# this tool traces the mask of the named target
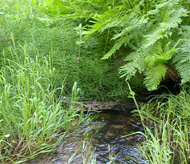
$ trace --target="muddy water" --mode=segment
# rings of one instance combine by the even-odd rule
[[[137,143],[143,141],[143,136],[139,135],[135,135],[126,137],[121,137],[123,136],[138,131],[143,131],[140,122],[133,117],[130,112],[134,107],[133,103],[129,102],[124,104],[116,105],[110,110],[106,110],[99,113],[97,118],[90,122],[91,123],[81,125],[79,128],[68,136],[67,137],[64,143],[60,144],[59,148],[56,152],[46,155],[41,155],[36,158],[28,163],[29,164],[65,164],[69,163],[73,164],[88,163],[92,163],[93,160],[97,164],[109,164],[114,163],[118,164],[123,163],[135,164],[134,159],[140,163],[144,163],[141,160],[141,156],[136,147]]]

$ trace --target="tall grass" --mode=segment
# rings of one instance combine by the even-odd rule
[[[65,20],[61,15],[62,8],[66,1],[57,1],[61,8],[56,8],[56,1],[46,0],[42,1],[30,0],[1,0],[0,5],[0,110],[0,159],[2,164],[8,161],[19,162],[32,158],[38,154],[53,151],[64,135],[71,126],[71,122],[78,116],[83,119],[82,113],[80,115],[75,112],[75,101],[78,91],[75,80],[82,90],[81,98],[86,99],[99,99],[99,100],[125,97],[128,92],[127,85],[123,80],[119,80],[118,68],[126,63],[121,61],[126,53],[126,49],[122,50],[108,61],[100,61],[104,52],[115,44],[111,41],[108,43],[109,35],[114,32],[109,30],[94,37],[87,41],[83,39],[83,26],[78,24],[84,21],[84,17],[89,16],[92,9],[86,11],[85,16],[80,19],[79,15],[83,12],[82,8],[78,8],[77,19],[69,20]],[[184,163],[188,163],[189,153],[189,110],[190,98],[188,88],[187,91],[183,91],[177,96],[173,96],[169,97],[167,102],[162,103],[160,102],[152,108],[147,105],[140,107],[137,111],[144,125],[146,138],[141,147],[144,154],[144,158],[153,163],[173,163],[178,160]],[[84,5],[89,3],[93,10],[94,15],[97,8],[102,11],[114,6],[114,1],[109,1],[104,8],[102,1],[97,0],[98,6],[94,5],[92,0],[88,1],[84,1]],[[59,95],[71,96],[71,102],[66,110],[61,105],[61,101],[57,101]],[[75,5],[78,7],[81,1],[76,1]],[[152,125],[152,129],[147,127],[145,123]],[[76,29],[80,27],[78,36]],[[51,9],[51,2],[55,3]],[[71,5],[72,12],[75,12]],[[132,93],[132,98],[136,101]],[[50,17],[51,14],[55,16]]]
[[[63,93],[63,87],[57,88],[54,85],[54,76],[55,70],[52,66],[51,60],[52,56],[49,56],[49,59],[45,58],[38,58],[38,56],[34,59],[27,55],[27,42],[23,47],[23,54],[18,54],[12,49],[12,58],[6,58],[6,54],[4,52],[3,64],[2,62],[0,81],[0,123],[0,159],[1,163],[6,163],[8,160],[13,162],[19,159],[20,162],[28,158],[32,158],[38,154],[53,151],[56,147],[56,146],[64,136],[68,129],[72,127],[71,123],[78,115],[72,108],[68,109],[63,109],[60,102],[56,101],[56,97],[55,92],[58,90]],[[72,101],[74,102],[77,96],[77,91],[77,89],[73,90],[73,97]],[[20,61],[18,58],[22,56],[24,60]],[[77,87],[75,83],[74,88]]]
[[[188,164],[190,161],[190,144],[189,139],[190,135],[189,120],[190,122],[189,107],[190,101],[189,88],[185,88],[187,89],[182,89],[178,95],[172,95],[166,96],[161,95],[165,98],[165,101],[157,100],[156,103],[154,101],[154,105],[147,104],[138,106],[137,110],[133,111],[136,115],[139,115],[143,124],[144,128],[144,133],[139,132],[145,136],[145,141],[140,144],[139,147],[144,157],[146,163],[154,163],[173,164],[181,163]],[[136,102],[134,95],[131,96]]]
[[[64,136],[71,127],[71,123],[78,117],[80,122],[89,115],[83,116],[83,113],[79,114],[75,112],[75,101],[78,91],[75,81],[77,81],[80,88],[84,89],[83,98],[88,98],[93,95],[97,98],[101,99],[102,95],[106,95],[105,90],[110,91],[112,88],[104,81],[106,73],[113,71],[108,66],[106,62],[99,62],[99,56],[96,50],[96,55],[92,56],[92,51],[93,47],[87,51],[87,46],[79,49],[76,43],[79,38],[75,29],[79,25],[73,22],[62,20],[56,21],[48,17],[40,8],[44,1],[39,2],[34,0],[30,1],[26,0],[21,1],[13,0],[8,1],[2,0],[0,4],[1,13],[0,18],[0,66],[1,70],[0,81],[0,144],[0,163],[7,163],[8,161],[20,163],[41,153],[53,151]],[[59,95],[71,97],[71,102],[67,108],[63,108],[59,99]],[[83,62],[78,63],[77,59],[79,52]],[[117,70],[116,68],[110,77],[117,76]],[[115,77],[113,86],[118,83]],[[106,83],[109,88],[104,89]],[[123,90],[120,82],[121,90]],[[114,89],[110,95],[112,96]],[[114,96],[118,94],[117,91]]]
[[[64,93],[69,96],[73,84],[76,80],[82,91],[81,94],[81,99],[96,99],[100,100],[107,99],[118,99],[125,96],[127,93],[127,86],[124,81],[119,79],[118,70],[119,66],[117,62],[121,59],[111,60],[109,62],[100,60],[105,49],[105,42],[101,40],[106,40],[105,36],[98,36],[95,38],[91,38],[87,41],[84,40],[82,32],[78,34],[76,29],[83,20],[78,19],[78,22],[76,19],[66,20],[59,15],[51,17],[47,14],[48,10],[47,8],[44,12],[44,6],[48,4],[44,1],[26,0],[19,2],[15,0],[5,1],[5,0],[1,2],[2,12],[0,22],[0,55],[3,55],[3,49],[7,56],[11,56],[9,48],[12,47],[18,54],[22,53],[22,48],[20,45],[28,44],[27,52],[34,60],[37,53],[39,58],[48,57],[50,52],[52,56],[53,66],[55,69],[56,86],[60,87],[63,80],[65,86]],[[22,56],[18,55],[19,60],[23,60]],[[15,42],[11,42],[13,38]],[[80,61],[78,58],[80,53]]]

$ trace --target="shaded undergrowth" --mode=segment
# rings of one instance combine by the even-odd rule
[[[23,50],[22,46],[26,43],[27,47],[26,52],[33,60],[35,57],[48,59],[50,53],[52,57],[51,62],[55,70],[54,77],[56,78],[54,85],[60,87],[64,80],[64,87],[65,85],[64,93],[70,96],[70,92],[73,84],[76,80],[82,91],[80,95],[82,99],[95,99],[99,100],[108,99],[118,99],[126,95],[127,91],[127,87],[124,81],[119,79],[118,70],[119,66],[118,62],[122,59],[121,55],[119,59],[107,61],[101,61],[102,54],[105,48],[105,36],[97,36],[96,38],[92,38],[87,41],[83,41],[83,35],[80,35],[84,28],[78,29],[81,20],[66,20],[63,18],[52,18],[46,15],[40,7],[43,6],[42,2],[33,6],[27,1],[19,4],[15,1],[9,2],[4,0],[3,7],[4,11],[1,16],[0,33],[0,55],[2,56],[4,50],[6,57],[11,56],[12,49],[14,49],[14,53],[21,54]],[[18,54],[18,60],[23,60],[23,56]],[[23,6],[25,10],[18,10]]]
[[[23,51],[24,61],[18,62],[4,57],[3,65],[1,69],[0,84],[0,106],[1,110],[0,115],[0,119],[1,123],[0,128],[0,146],[0,159],[1,163],[6,163],[10,161],[14,163],[19,158],[20,162],[28,158],[32,158],[38,154],[53,151],[69,129],[72,127],[72,122],[79,114],[76,113],[73,108],[63,109],[60,103],[55,101],[55,94],[56,90],[62,91],[64,88],[55,88],[53,76],[54,74],[54,69],[48,60],[44,58],[38,59],[38,57],[34,60],[25,54],[25,45],[24,47]],[[73,94],[76,98],[77,93],[74,89]],[[71,102],[75,102],[74,98]]]
[[[184,87],[178,95],[162,95],[161,98],[157,99],[152,102],[145,104],[137,105],[138,109],[133,111],[134,114],[140,116],[144,128],[144,132],[139,132],[145,136],[145,141],[139,144],[139,148],[145,160],[144,163],[162,163],[167,164],[176,163],[181,163],[188,164],[190,161],[190,128],[189,122],[190,120],[189,107],[190,101],[189,88],[188,86],[185,90]],[[131,96],[136,102],[134,95]]]
[[[122,21],[119,27],[106,26],[102,32],[92,37],[89,36],[88,40],[83,40],[83,33],[86,27],[85,24],[93,24],[93,17],[98,13],[103,14],[105,10],[113,11],[118,9],[114,7],[114,1],[110,1],[103,5],[102,1],[97,0],[97,5],[93,5],[93,0],[89,1],[84,1],[84,4],[89,4],[89,10],[85,10],[84,16],[80,16],[84,8],[73,9],[68,18],[65,20],[65,14],[61,12],[63,6],[63,1],[58,1],[60,9],[56,7],[56,1],[44,0],[45,1],[25,0],[19,2],[16,0],[1,0],[0,5],[0,92],[0,157],[1,163],[12,162],[22,162],[28,158],[32,158],[38,154],[53,151],[64,136],[67,131],[72,127],[72,123],[77,117],[84,121],[88,115],[79,114],[74,110],[75,106],[75,101],[78,92],[75,81],[81,89],[80,99],[95,99],[100,100],[125,98],[128,93],[128,87],[124,80],[119,79],[118,70],[121,66],[129,63],[131,59],[135,61],[130,69],[124,69],[126,75],[137,73],[138,56],[134,58],[123,60],[126,55],[137,49],[140,43],[136,37],[132,37],[132,41],[135,38],[136,49],[132,44],[127,47],[124,43],[128,37],[128,22],[124,18],[124,30]],[[190,99],[189,92],[189,88],[182,90],[178,96],[170,95],[166,102],[159,101],[153,107],[149,104],[141,106],[137,111],[133,111],[138,113],[144,126],[146,139],[141,146],[144,158],[153,163],[173,163],[178,162],[185,163],[189,163],[189,123],[190,119],[189,110]],[[183,79],[189,80],[187,69],[189,65],[188,49],[189,39],[188,35],[189,31],[188,27],[179,28],[183,34],[178,35],[177,39],[182,35],[182,45],[179,50],[184,54],[174,60]],[[116,46],[117,53],[111,54],[113,58],[106,61],[100,60],[105,52],[108,52],[115,44],[112,38],[113,34],[118,36],[123,35],[122,30],[126,34],[118,49]],[[161,58],[157,52],[155,56],[151,56],[147,58],[146,64],[152,62],[151,68],[156,65],[156,71],[159,71],[160,65],[159,63],[164,64],[164,75],[159,76],[160,81],[165,75],[167,67],[165,65],[170,58]],[[156,26],[157,31],[160,35],[155,41],[156,44],[147,43],[148,45],[157,47],[157,45],[164,49],[164,55],[168,55],[167,45],[169,46],[172,38],[168,39]],[[183,7],[186,8],[178,11],[186,11],[180,16],[180,21],[175,26],[178,30],[178,25],[181,21],[189,23],[189,17],[184,17],[189,9],[184,1]],[[60,101],[58,101],[60,96],[71,97],[71,103],[67,108],[63,108]],[[142,81],[138,78],[131,82],[135,87],[142,86]],[[179,7],[171,2],[164,1],[167,9],[167,5],[172,5],[176,7],[177,12]],[[79,7],[80,1],[70,1],[72,6],[72,4]],[[163,14],[162,7],[157,6],[159,13]],[[170,25],[167,30],[168,36],[171,36]],[[170,15],[175,16],[176,12],[172,11]],[[143,26],[139,25],[140,29],[144,29],[144,21]],[[150,76],[150,83],[155,79]],[[150,16],[154,18],[155,10]],[[155,21],[159,28],[161,23]],[[151,74],[155,74],[155,66]],[[151,21],[149,27],[155,24]],[[152,128],[148,128],[146,124],[151,125]],[[144,36],[143,32],[139,30],[140,34]],[[151,55],[153,47],[148,55]],[[118,1],[119,6],[123,4]],[[146,33],[147,37],[152,36]],[[181,3],[176,0],[176,4]],[[115,13],[110,12],[112,16]],[[137,35],[133,31],[132,34]]]
[[[114,61],[106,62],[100,60],[101,56],[101,52],[104,48],[104,44],[98,48],[96,46],[100,45],[99,38],[93,39],[93,46],[90,42],[80,43],[81,38],[78,34],[77,28],[79,24],[79,20],[50,19],[41,9],[45,1],[29,1],[25,0],[21,2],[14,0],[6,1],[4,0],[0,2],[0,69],[1,73],[0,78],[0,145],[0,163],[21,163],[41,153],[45,153],[55,150],[60,141],[64,139],[65,135],[71,129],[76,118],[79,118],[77,125],[90,116],[75,112],[75,101],[78,95],[78,91],[77,87],[81,88],[80,99],[116,99],[126,94],[127,89],[124,81],[118,81],[117,66]],[[69,106],[63,107],[60,97],[71,97]]]

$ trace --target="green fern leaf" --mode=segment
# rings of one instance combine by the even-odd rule
[[[143,45],[144,49],[145,49],[154,44],[158,41],[162,39],[170,37],[172,35],[171,28],[178,28],[178,26],[182,21],[181,17],[186,17],[188,12],[183,8],[176,9],[172,9],[173,6],[174,8],[174,3],[173,3],[169,1],[169,2],[164,3],[160,6],[157,7],[157,9],[155,9],[155,12],[150,12],[151,14],[153,13],[157,13],[157,15],[159,15],[158,13],[162,14],[160,16],[160,18],[163,13],[162,12],[164,9],[164,15],[161,22],[156,24],[156,25],[152,27],[152,30],[146,35],[145,36],[144,44]],[[152,25],[152,22],[151,23]]]
[[[131,13],[130,13],[128,17],[126,17],[128,18],[123,21],[127,22],[123,25],[126,25],[122,28],[125,28],[119,33],[113,36],[115,37],[111,38],[114,40],[126,35],[126,34],[130,34],[134,32],[137,33],[139,33],[141,29],[141,33],[142,31],[143,33],[143,27],[142,29],[143,24],[145,27],[145,25],[148,21],[148,18],[145,19],[144,17],[139,17],[139,15],[133,12]],[[139,28],[140,26],[142,28],[140,29]]]
[[[169,59],[170,60],[173,56],[173,53],[177,51],[175,47],[176,47],[179,42],[179,40],[170,50],[169,48],[170,42],[167,43],[169,44],[166,44],[162,49],[162,43],[160,42],[158,42],[157,47],[152,51],[152,55],[146,55],[145,60],[147,66],[146,66],[148,69],[152,67],[158,63],[167,63]]]
[[[176,66],[178,71],[181,78],[181,83],[183,84],[189,82],[190,82],[190,58],[189,60],[178,66],[179,65]],[[189,55],[190,57],[190,54],[188,54]]]
[[[128,43],[128,38],[126,37],[122,37],[122,38],[118,40],[115,44],[107,54],[105,54],[103,58],[100,59],[104,60],[107,59],[113,55],[116,51],[117,50],[119,50],[121,46],[125,43],[125,45],[127,41]]]
[[[89,21],[93,24],[90,26],[90,30],[86,31],[85,32],[86,35],[90,35],[96,32],[102,33],[103,32],[108,29],[113,27],[120,26],[121,22],[119,20],[118,22],[120,15],[120,11],[117,7],[111,10],[106,11],[104,14],[95,14],[95,16],[91,18],[93,18],[93,20]]]
[[[137,71],[140,73],[144,71],[145,67],[145,62],[143,56],[140,54],[135,52],[130,54],[123,60],[129,62],[123,66],[121,66],[119,70],[119,74],[121,75],[120,78],[125,77],[126,79],[124,80],[128,81],[132,76],[135,76]]]
[[[114,40],[115,42],[114,46],[104,55],[102,59],[107,59],[111,57],[116,51],[120,49],[122,45],[129,48],[133,53],[127,55],[124,61],[127,63],[119,69],[120,77],[126,77],[126,80],[128,80],[138,72],[145,71],[146,77],[144,83],[148,90],[155,90],[165,76],[167,69],[165,65],[167,63],[171,64],[171,59],[173,60],[179,73],[182,78],[182,83],[190,80],[190,73],[185,72],[185,67],[188,67],[188,71],[190,72],[189,63],[190,65],[189,53],[185,52],[185,48],[181,53],[181,56],[177,55],[173,58],[174,54],[176,51],[175,46],[171,48],[171,42],[177,42],[179,39],[179,35],[175,33],[179,30],[179,26],[187,15],[188,12],[179,0],[173,0],[143,1],[145,0],[130,1],[126,0],[117,6],[113,8],[109,8],[106,12],[96,15],[93,20],[90,30],[85,33],[89,35],[99,33],[104,34],[103,32],[109,30],[109,36],[107,36],[107,40]],[[185,78],[185,73],[189,76]]]
[[[124,65],[125,66],[120,67],[120,74],[121,74],[120,78],[125,77],[125,80],[128,81],[131,77],[136,75],[137,70],[136,67],[138,67],[137,63],[133,63],[131,62]]]
[[[146,71],[146,77],[144,81],[144,83],[146,87],[149,91],[156,90],[161,81],[164,79],[167,69],[165,65],[163,63],[159,63],[155,65],[151,68],[147,70]]]
[[[178,49],[178,54],[177,52],[173,59],[173,63],[175,63],[175,67],[179,74],[181,78],[181,82],[182,84],[185,83],[190,82],[190,39],[183,39],[181,42],[181,44]]]

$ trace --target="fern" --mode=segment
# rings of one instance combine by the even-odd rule
[[[138,37],[142,35],[144,30],[143,26],[147,23],[148,19],[140,16],[138,13],[132,12],[128,13],[127,11],[120,11],[124,8],[120,7],[118,7],[111,10],[109,10],[102,15],[96,15],[96,17],[92,23],[94,23],[89,31],[86,31],[85,34],[89,36],[90,35],[96,32],[102,33],[103,32],[110,29],[110,28],[114,28],[115,34],[109,39],[112,40],[116,40],[114,45],[108,53],[104,55],[105,56],[101,59],[107,59],[113,55],[116,51],[120,49],[122,45],[128,45],[133,42],[134,46],[132,47],[136,47],[138,44]],[[134,38],[136,38],[136,40],[134,43]]]
[[[185,67],[189,67],[190,62],[189,57],[187,46],[189,46],[188,40],[183,40],[180,44],[181,56],[177,55],[176,50],[176,44],[180,38],[180,34],[176,34],[183,22],[189,20],[184,18],[188,16],[189,7],[185,6],[188,2],[177,0],[135,0],[111,1],[115,3],[97,0],[96,1],[101,10],[98,11],[94,10],[94,6],[92,4],[92,0],[83,0],[85,1],[77,0],[72,0],[68,1],[64,1],[65,3],[70,2],[70,4],[72,11],[76,10],[78,12],[72,12],[69,14],[81,14],[84,9],[83,15],[90,18],[90,25],[87,26],[85,33],[86,37],[92,36],[103,35],[106,33],[110,33],[106,37],[109,42],[114,43],[107,53],[105,53],[102,59],[107,59],[112,57],[119,50],[124,47],[131,48],[127,51],[132,53],[130,54],[126,53],[126,58],[123,60],[127,63],[119,69],[120,75],[128,80],[138,72],[145,75],[144,83],[148,90],[155,90],[164,78],[167,70],[167,65],[171,65],[172,60],[182,79],[182,83],[189,81],[190,79],[189,73],[185,72]],[[83,8],[77,6],[78,2],[89,5],[88,8],[82,7]],[[102,6],[108,4],[106,8]],[[188,77],[184,76],[188,73]]]
[[[187,16],[187,11],[181,7],[177,7],[175,6],[177,2],[178,1],[167,1],[169,2],[162,3],[155,8],[156,9],[149,11],[147,15],[150,19],[153,15],[155,20],[149,21],[146,26],[151,28],[147,28],[147,33],[142,40],[141,45],[138,50],[139,53],[141,53],[144,59],[145,68],[146,74],[145,72],[146,77],[144,81],[144,83],[148,90],[153,90],[157,89],[158,86],[162,80],[163,80],[167,70],[166,66],[168,62],[173,56],[174,52],[176,51],[175,46],[171,48],[171,39],[170,39],[173,33],[172,34],[172,29],[177,29],[179,25],[182,21],[181,17],[183,17]],[[124,67],[126,71],[127,72],[122,74],[128,77],[125,79],[129,79],[130,75],[134,76],[135,71],[134,70],[135,66],[137,68],[136,69],[141,71],[143,69],[139,69],[133,62],[136,60],[132,60],[132,64],[127,63],[126,67]],[[127,68],[128,67],[132,67],[133,73],[133,74],[129,71],[131,69]],[[150,22],[151,26],[149,24]]]
[[[145,56],[146,70],[146,77],[144,81],[144,83],[148,90],[156,90],[161,81],[165,78],[165,76],[167,69],[166,65],[170,59],[171,59],[173,54],[176,50],[175,48],[177,44],[172,48],[170,50],[170,42],[163,47],[162,42],[157,42],[156,46],[158,47],[153,51],[151,52],[154,53],[150,56],[149,54],[146,58]]]
[[[148,90],[155,90],[163,79],[164,79],[167,69],[166,65],[173,56],[173,55],[176,50],[176,45],[172,47],[170,46],[172,40],[170,39],[172,35],[172,29],[176,29],[182,21],[181,17],[187,16],[187,11],[181,7],[175,7],[177,1],[170,1],[159,4],[155,9],[148,12],[147,17],[151,18],[154,16],[154,20],[149,20],[146,25],[147,27],[147,33],[142,40],[137,53],[131,53],[139,59],[139,52],[141,55],[141,61],[135,60],[134,59],[130,61],[126,65],[121,67],[120,72],[122,74],[121,77],[126,76],[126,80],[129,80],[131,76],[135,76],[137,71],[141,73],[143,69],[146,71],[145,76],[144,83]],[[132,25],[129,27],[133,27],[133,23]]]
[[[45,0],[44,5],[45,6],[41,9],[51,16],[53,16],[55,20],[56,18],[57,20],[57,16],[60,20],[60,17],[66,19],[71,19],[80,20],[85,19],[86,21],[98,13],[102,13],[107,10],[107,7],[112,5],[108,0],[108,2],[100,0]]]
[[[129,62],[123,66],[120,67],[119,72],[121,76],[119,77],[123,78],[121,77],[125,77],[126,82],[127,81],[130,80],[131,77],[136,75],[137,71],[141,73],[142,72],[143,72],[145,68],[145,64],[144,59],[141,54],[140,54],[136,52],[129,54],[124,60],[124,61]]]
[[[105,55],[104,56],[102,59],[107,59],[112,56],[115,52],[117,50],[119,50],[122,45],[127,42],[128,38],[127,37],[123,37],[117,41],[109,52]]]
[[[95,16],[91,18],[94,19],[89,22],[93,24],[90,26],[90,30],[85,32],[86,35],[90,35],[96,32],[97,32],[101,33],[107,29],[118,26],[120,26],[120,22],[116,19],[119,18],[120,10],[118,7],[115,8],[111,10],[111,9],[107,11],[103,14],[95,14]],[[115,15],[114,17],[112,16]]]
[[[154,45],[156,46],[152,46],[152,50],[149,52],[152,52],[152,55],[148,55],[145,57],[145,61],[147,66],[145,67],[149,68],[152,67],[158,63],[168,63],[166,62],[172,58],[172,55],[175,51],[176,53],[176,46],[178,45],[179,41],[172,47],[174,48],[170,48],[170,43],[169,41],[171,40],[166,40],[166,41],[162,43],[162,42],[161,41]],[[162,45],[164,44],[163,43],[168,43],[166,44]]]
[[[143,45],[145,49],[152,45],[157,41],[164,38],[164,37],[169,38],[172,34],[171,29],[174,28],[178,28],[178,23],[179,25],[182,21],[181,17],[186,16],[187,16],[187,12],[185,9],[181,8],[178,10],[173,9],[173,10],[170,11],[169,5],[170,6],[172,2],[166,2],[164,6],[162,4],[163,10],[160,6],[156,9],[154,10],[160,10],[160,13],[159,16],[162,16],[162,14],[161,12],[164,11],[164,15],[162,19],[162,22],[158,23],[157,24],[157,25],[152,27],[152,29],[149,34],[146,35],[144,40],[145,44]],[[165,16],[166,14],[167,16],[167,17]],[[154,11],[153,13],[155,13]],[[150,14],[149,16],[151,16]]]
[[[181,78],[181,82],[182,84],[185,83],[190,82],[190,27],[188,26],[184,26],[181,28],[182,32],[182,39],[180,44],[178,48],[178,50],[174,57],[172,62],[175,64],[175,67],[179,74]]]
[[[149,69],[146,70],[146,74],[145,83],[146,88],[148,88],[148,90],[156,90],[158,86],[159,85],[161,80],[164,79],[167,69],[165,65],[163,63],[159,63],[155,65]]]

